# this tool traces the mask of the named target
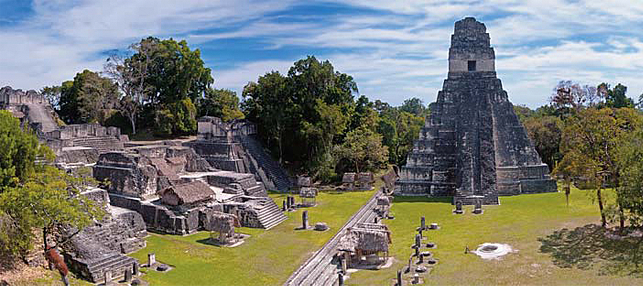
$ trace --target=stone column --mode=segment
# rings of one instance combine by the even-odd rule
[[[139,274],[139,267],[138,263],[134,263],[132,266],[132,274],[135,276]]]
[[[396,285],[398,286],[402,286],[403,285],[402,278],[402,274],[401,270],[398,270],[397,273],[397,281]]]
[[[287,207],[286,202],[285,200],[282,200],[282,211],[285,211],[283,212],[287,211]]]
[[[124,278],[125,282],[128,282],[132,280],[132,270],[130,269],[126,269],[124,273]]]
[[[112,272],[109,270],[105,270],[104,275],[104,284],[107,285],[111,282],[112,278]]]
[[[302,229],[307,229],[308,227],[308,212],[306,209],[304,212],[303,210],[302,217]]]
[[[148,267],[152,267],[155,263],[156,265],[155,254],[155,253],[148,253]]]
[[[338,284],[339,286],[343,286],[344,284],[344,275],[342,273],[338,273]]]
[[[422,216],[421,219],[421,224],[420,228],[421,230],[425,230],[426,228],[425,216]]]

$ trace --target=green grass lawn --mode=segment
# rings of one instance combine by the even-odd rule
[[[571,229],[591,223],[600,223],[600,219],[597,204],[592,201],[589,191],[572,190],[570,206],[566,206],[564,193],[554,193],[501,197],[499,206],[484,206],[484,215],[472,215],[472,206],[465,207],[466,213],[462,215],[455,215],[451,212],[453,208],[449,199],[430,199],[423,197],[397,197],[392,207],[396,219],[386,221],[392,232],[391,254],[397,260],[391,268],[376,271],[362,270],[352,274],[346,285],[391,285],[397,271],[407,264],[414,238],[416,228],[420,223],[420,218],[423,214],[429,223],[436,222],[441,226],[441,230],[424,232],[429,236],[428,241],[437,243],[437,249],[432,250],[435,258],[440,261],[426,277],[426,284],[433,285],[643,285],[643,279],[621,275],[600,275],[600,269],[592,268],[582,270],[577,267],[565,268],[557,266],[550,255],[540,251],[541,243],[538,238],[544,238],[563,228]],[[486,261],[473,254],[463,254],[466,246],[473,250],[480,244],[485,242],[493,242],[509,244],[519,252],[509,254],[500,260]]]
[[[251,235],[242,245],[233,248],[219,247],[199,242],[209,237],[209,232],[201,232],[187,236],[151,234],[147,241],[147,247],[131,255],[143,263],[147,260],[147,252],[155,252],[157,261],[176,267],[167,273],[151,271],[141,278],[150,282],[150,285],[281,285],[305,260],[310,254],[318,249],[337,232],[340,227],[372,196],[373,192],[332,193],[323,192],[317,197],[318,207],[307,208],[311,224],[318,222],[325,222],[332,228],[327,232],[303,231],[293,230],[301,224],[301,210],[287,214],[289,219],[269,231],[247,228],[241,228],[236,231]],[[280,194],[269,195],[281,206],[282,200],[287,196]]]

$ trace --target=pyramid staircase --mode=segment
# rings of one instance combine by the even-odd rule
[[[244,148],[247,156],[250,161],[248,165],[252,173],[257,174],[265,185],[267,189],[284,191],[288,190],[292,186],[292,182],[289,176],[280,165],[280,164],[273,159],[263,148],[260,142],[251,136],[240,136],[237,138]]]

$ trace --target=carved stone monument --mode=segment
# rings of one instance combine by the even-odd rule
[[[483,23],[477,21],[473,18],[466,18],[455,23],[455,31],[451,38],[451,46],[449,52],[449,72],[436,101],[433,105],[431,115],[426,120],[419,137],[408,156],[406,166],[402,167],[395,194],[403,195],[453,196],[455,201],[467,205],[473,204],[476,197],[482,197],[482,204],[499,204],[498,196],[557,191],[556,182],[550,178],[547,165],[543,164],[515,113],[501,82],[496,75],[494,50],[490,44],[490,38]]]
[[[308,215],[308,211],[306,209],[302,214],[302,229],[308,229],[308,219],[309,219]]]
[[[458,214],[463,214],[464,212],[462,205],[462,202],[460,201],[456,201],[455,204],[456,208],[453,212],[453,213]]]

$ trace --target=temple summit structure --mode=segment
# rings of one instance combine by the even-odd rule
[[[495,55],[485,25],[474,18],[469,17],[455,23],[455,31],[451,38],[451,46],[449,52],[449,72],[436,101],[432,106],[430,118],[427,118],[412,151],[408,155],[406,165],[401,168],[400,177],[396,184],[396,195],[454,196],[454,202],[472,204],[479,200],[484,204],[499,204],[498,196],[558,191],[556,182],[550,178],[548,166],[542,162],[529,138],[525,129],[514,112],[513,107],[495,72]]]

